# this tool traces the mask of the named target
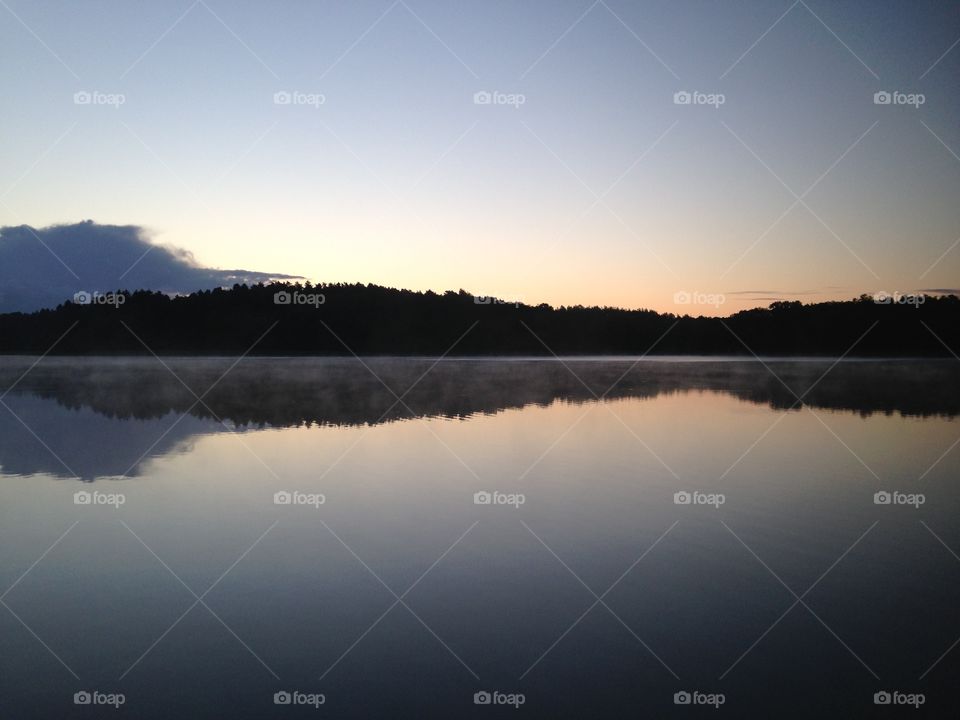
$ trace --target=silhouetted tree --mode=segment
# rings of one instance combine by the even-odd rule
[[[44,353],[63,335],[51,352],[58,354],[148,354],[142,342],[158,354],[239,355],[249,350],[256,355],[427,355],[499,355],[668,354],[775,355],[945,357],[960,350],[960,298],[924,296],[912,304],[898,302],[878,303],[866,295],[854,300],[803,305],[796,301],[776,301],[768,307],[742,311],[725,318],[679,316],[643,310],[575,306],[554,308],[475,297],[464,290],[435,293],[393,289],[369,284],[309,284],[275,283],[200,291],[177,298],[146,290],[119,293],[123,302],[82,305],[67,301],[53,310],[0,315],[0,353]]]

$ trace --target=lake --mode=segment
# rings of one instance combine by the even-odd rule
[[[282,717],[778,717],[955,716],[960,665],[960,361],[671,358],[470,359],[312,358],[0,358],[0,706],[3,717]]]

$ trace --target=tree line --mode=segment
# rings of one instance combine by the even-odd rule
[[[476,297],[465,291],[417,292],[368,284],[271,283],[201,291],[179,296],[143,290],[77,296],[53,309],[0,315],[0,353],[15,354],[143,355],[152,352],[163,355],[340,355],[463,356],[640,355],[724,355],[904,357],[951,357],[960,352],[960,298],[953,295],[877,299],[866,295],[847,301],[812,303],[776,301],[768,307],[741,311],[724,318],[682,315],[605,307],[530,305]]]

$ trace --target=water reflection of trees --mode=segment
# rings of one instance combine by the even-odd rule
[[[79,476],[121,474],[182,414],[187,414],[151,453],[165,454],[199,433],[226,431],[220,421],[237,428],[378,424],[417,416],[461,418],[531,405],[545,406],[555,401],[590,402],[598,398],[653,398],[661,394],[700,391],[721,393],[778,410],[798,409],[803,406],[862,414],[897,413],[907,416],[955,417],[960,411],[960,363],[953,361],[844,361],[831,368],[832,361],[770,361],[767,366],[755,361],[707,361],[681,362],[613,360],[445,360],[438,363],[431,359],[245,359],[228,372],[233,359],[165,359],[170,371],[157,360],[47,358],[25,376],[7,398],[44,440],[75,459],[63,458]],[[0,460],[5,472],[67,474],[59,462],[39,462],[50,454],[2,407]],[[0,362],[0,387],[10,387],[29,365],[27,360],[7,359]]]

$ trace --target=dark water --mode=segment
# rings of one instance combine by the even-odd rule
[[[960,362],[642,360],[324,360],[302,359],[165,360],[44,359],[27,373],[34,359],[0,358],[0,717],[264,718],[269,717],[957,717],[960,667]],[[122,707],[74,704],[82,691],[123,695]],[[274,694],[297,691],[320,705],[276,705]],[[476,705],[475,693],[485,691],[522,705]],[[874,694],[899,692],[890,706],[875,706]],[[696,692],[694,705],[675,704],[675,693]],[[499,493],[491,505],[474,502],[484,492]]]

